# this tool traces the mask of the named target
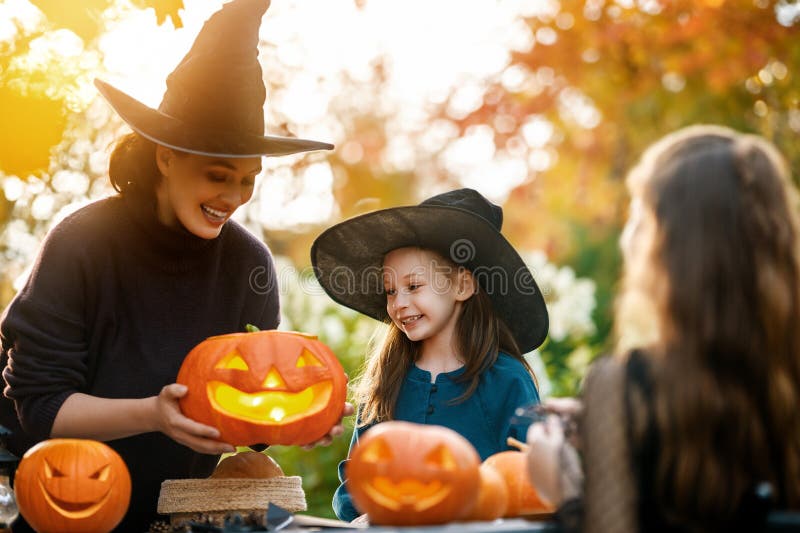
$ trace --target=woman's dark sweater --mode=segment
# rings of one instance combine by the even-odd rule
[[[28,281],[5,311],[0,323],[1,359],[7,399],[3,399],[1,423],[16,431],[9,444],[18,455],[35,442],[49,437],[56,414],[67,397],[77,391],[104,398],[141,398],[157,395],[163,386],[174,382],[182,360],[192,347],[210,336],[243,330],[248,322],[262,329],[276,329],[280,320],[277,279],[269,248],[238,224],[229,220],[216,239],[203,240],[185,230],[175,231],[158,223],[153,202],[116,196],[89,204],[59,223],[47,236]],[[209,476],[219,457],[197,453],[161,434],[154,432],[108,442],[124,458],[132,477],[132,497],[129,512],[117,531],[143,532],[156,517],[156,505],[162,480]]]

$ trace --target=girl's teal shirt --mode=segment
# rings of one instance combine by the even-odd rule
[[[464,372],[463,367],[454,371],[437,375],[435,382],[431,382],[431,374],[415,366],[411,367],[404,380],[399,394],[394,416],[396,420],[449,427],[464,436],[476,449],[482,460],[493,454],[509,449],[506,442],[509,436],[522,441],[526,438],[527,424],[513,424],[511,419],[517,406],[540,402],[534,381],[522,363],[501,351],[494,365],[481,375],[478,386],[473,394],[462,403],[448,404],[466,391],[467,383],[458,382],[457,378]],[[341,482],[333,497],[333,508],[339,519],[349,521],[362,514],[355,509],[346,486],[346,467],[348,460],[339,463],[339,478]],[[372,425],[355,428],[350,445],[349,456],[359,439]]]

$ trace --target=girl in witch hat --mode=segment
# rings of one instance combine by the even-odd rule
[[[234,451],[231,445],[218,441],[218,430],[183,417],[177,405],[185,387],[174,383],[180,364],[192,347],[209,336],[244,330],[248,322],[264,330],[279,326],[278,286],[270,250],[230,217],[251,198],[262,157],[333,148],[329,143],[264,135],[265,88],[258,59],[258,30],[269,0],[233,0],[208,19],[187,55],[167,79],[167,90],[158,109],[152,109],[102,81],[95,82],[100,92],[134,131],[120,140],[111,156],[109,174],[118,195],[95,202],[70,216],[48,234],[27,283],[5,311],[0,328],[6,399],[1,423],[15,430],[10,445],[20,455],[35,442],[52,437],[81,437],[107,441],[122,456],[132,474],[133,492],[129,512],[117,530],[143,532],[155,518],[160,483],[169,478],[208,477],[222,452]],[[339,424],[324,441],[343,430]]]
[[[534,374],[521,354],[539,347],[548,332],[548,314],[541,294],[528,268],[501,232],[502,210],[472,189],[461,189],[434,196],[418,205],[381,210],[350,219],[325,231],[315,240],[310,254],[321,287],[336,301],[389,325],[383,343],[369,360],[357,386],[358,424],[351,441],[351,451],[362,433],[376,423],[393,420],[442,425],[458,431],[474,445],[482,459],[506,449],[508,436],[523,440],[527,428],[513,424],[511,418],[517,406],[539,402]],[[340,486],[334,495],[333,506],[338,517],[350,521],[358,516],[346,488],[346,460],[339,464]]]

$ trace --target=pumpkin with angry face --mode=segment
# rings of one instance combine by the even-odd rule
[[[272,330],[224,335],[209,338],[197,345],[186,357],[178,373],[177,382],[188,386],[188,392],[179,400],[183,414],[197,421],[217,428],[220,432],[220,440],[238,446],[257,444],[305,445],[320,439],[340,420],[344,406],[347,379],[341,364],[329,348],[313,336],[299,333]]]
[[[51,439],[38,444],[27,451],[20,462],[16,473],[14,489],[20,513],[35,530],[41,533],[55,532],[64,533],[94,533],[111,531],[122,519],[127,511],[131,494],[131,479],[125,463],[115,451],[103,443],[97,441],[80,439]]]
[[[346,467],[347,487],[359,512],[368,513],[371,524],[412,525],[445,523],[462,518],[469,514],[477,500],[480,481],[479,469],[480,457],[469,441],[453,430],[444,427],[397,421],[391,421],[378,424],[368,430],[354,447]]]

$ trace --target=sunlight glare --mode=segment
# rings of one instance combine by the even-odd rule
[[[4,0],[0,5],[0,42],[7,42],[12,40],[18,33],[17,23],[24,32],[30,32],[43,23],[43,18],[42,13],[27,0]]]

